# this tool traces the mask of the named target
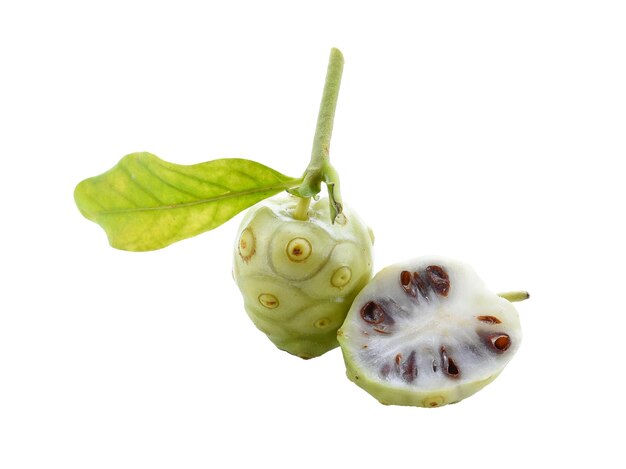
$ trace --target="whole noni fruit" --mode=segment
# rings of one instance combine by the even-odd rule
[[[354,298],[372,277],[372,256],[373,234],[355,213],[346,207],[331,225],[328,200],[324,198],[311,204],[307,220],[300,220],[293,216],[300,198],[289,195],[272,198],[250,209],[242,221],[236,238],[233,273],[236,282],[243,296],[245,309],[254,323],[278,348],[303,358],[316,357],[338,346],[336,334],[344,320]]]

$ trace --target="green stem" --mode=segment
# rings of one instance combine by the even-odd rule
[[[342,53],[334,47],[331,51],[328,66],[324,89],[319,111],[318,116],[311,157],[311,164],[320,165],[329,158],[329,151],[337,102],[343,70],[344,61]]]
[[[524,291],[513,291],[509,292],[506,292],[500,293],[497,295],[506,299],[511,302],[516,302],[523,301],[529,298],[530,296],[528,292]]]
[[[303,183],[297,188],[289,192],[304,198],[315,197],[320,192],[322,181],[328,186],[331,219],[333,223],[338,214],[342,212],[342,204],[339,187],[339,178],[337,173],[330,163],[329,156],[330,143],[344,62],[342,53],[334,47],[330,54],[322,99],[320,105],[310,161],[303,175]],[[304,216],[307,220],[308,202],[301,201],[293,216],[298,217]]]
[[[297,220],[304,221],[308,220],[308,211],[310,204],[310,197],[304,197],[299,199],[298,204],[293,214],[293,218]]]

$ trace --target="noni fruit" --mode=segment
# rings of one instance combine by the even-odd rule
[[[356,298],[343,325],[338,332],[349,378],[384,404],[435,407],[460,401],[481,389],[496,378],[518,349],[521,339],[521,330],[518,314],[510,301],[488,290],[472,268],[463,263],[438,257],[424,257],[387,267],[377,274]]]
[[[303,358],[316,357],[338,346],[336,334],[344,320],[354,298],[372,277],[372,254],[373,236],[370,230],[352,210],[346,208],[331,225],[328,199],[322,199],[311,204],[306,221],[293,218],[299,198],[290,195],[272,198],[249,210],[239,228],[234,251],[234,278],[243,296],[245,309],[254,323],[278,348]]]

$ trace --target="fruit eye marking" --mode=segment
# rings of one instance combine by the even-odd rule
[[[437,407],[443,404],[444,400],[445,399],[441,396],[435,396],[424,399],[423,403],[424,407]]]
[[[379,324],[383,322],[385,318],[385,313],[383,309],[380,305],[373,301],[370,301],[361,308],[360,315],[364,321],[370,324]]]
[[[258,300],[260,304],[269,309],[273,309],[279,306],[279,302],[277,297],[275,295],[268,293],[263,293],[259,295]]]
[[[238,245],[238,250],[240,256],[244,262],[248,262],[255,253],[255,238],[253,233],[250,228],[246,228],[241,234],[240,239]]]
[[[498,333],[500,334],[495,334],[488,336],[489,343],[496,351],[500,352],[504,352],[510,347],[511,343],[509,335],[502,333]]]
[[[312,251],[312,247],[310,243],[307,239],[303,238],[293,238],[287,245],[286,249],[286,253],[289,259],[294,262],[301,262],[306,260],[311,255]]]
[[[341,288],[347,285],[350,281],[352,276],[352,272],[350,268],[346,266],[342,266],[335,270],[331,278],[331,285],[338,288]]]
[[[449,277],[446,271],[440,266],[435,265],[431,265],[426,268],[426,273],[428,280],[428,282],[431,287],[438,294],[444,297],[448,295],[449,290],[450,286],[450,282]]]
[[[455,378],[459,377],[459,370],[452,358],[448,356],[447,352],[444,347],[441,347],[440,351],[442,362],[442,367],[445,373],[449,376]]]
[[[489,315],[485,316],[477,316],[477,319],[483,322],[494,324],[500,324],[502,321],[498,319],[499,318],[492,316]]]
[[[315,327],[321,329],[325,328],[330,325],[331,322],[330,319],[326,318],[322,318],[318,320],[314,323],[314,325]]]

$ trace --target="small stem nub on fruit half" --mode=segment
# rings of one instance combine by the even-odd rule
[[[329,156],[330,142],[332,134],[334,119],[344,62],[342,53],[338,49],[332,48],[330,55],[323,94],[319,110],[311,157],[309,164],[303,175],[303,181],[301,185],[288,191],[304,199],[309,199],[320,193],[322,181],[327,185],[329,198],[331,220],[332,224],[342,211],[342,201],[339,186],[339,177],[337,172],[330,163]],[[294,217],[300,220],[308,219],[307,213],[310,200],[301,200],[296,209]]]
[[[509,292],[506,292],[500,293],[497,295],[511,302],[517,302],[527,300],[530,296],[528,292],[526,291],[513,291]]]

